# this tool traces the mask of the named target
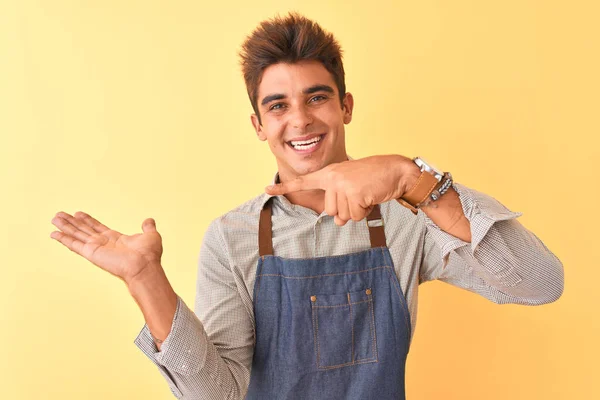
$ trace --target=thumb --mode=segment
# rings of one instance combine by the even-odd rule
[[[151,232],[156,232],[156,224],[154,219],[153,218],[149,218],[145,220],[144,221],[142,225],[142,229],[144,233]]]

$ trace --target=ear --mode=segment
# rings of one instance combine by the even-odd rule
[[[253,114],[249,117],[251,117],[251,122],[256,132],[257,136],[261,141],[265,141],[267,138],[264,132],[256,114]]]
[[[348,124],[351,122],[354,103],[353,97],[351,93],[347,92],[344,97],[342,104],[342,108],[344,112],[344,114],[343,118],[344,124]]]

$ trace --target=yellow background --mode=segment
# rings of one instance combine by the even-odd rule
[[[197,254],[209,221],[261,192],[276,170],[267,145],[257,140],[250,125],[251,109],[238,65],[237,52],[245,36],[263,19],[295,8],[335,34],[344,48],[348,90],[356,97],[354,121],[347,127],[347,148],[352,157],[394,153],[424,156],[455,175],[456,181],[494,196],[511,209],[525,213],[519,220],[539,236],[565,265],[565,292],[558,302],[537,307],[494,304],[474,294],[437,282],[421,286],[418,324],[407,367],[408,399],[598,399],[598,282],[599,110],[598,6],[594,2],[522,1],[287,1],[37,1],[4,0],[0,2],[0,248],[2,272],[0,279],[0,399],[170,399],[172,394],[154,366],[132,343],[144,320],[122,283],[49,238],[55,212],[85,210],[107,225],[128,234],[140,232],[143,219],[153,216],[164,239],[164,267],[177,292],[191,305],[194,299]]]

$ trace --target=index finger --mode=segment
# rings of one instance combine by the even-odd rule
[[[321,175],[323,170],[319,170],[296,178],[290,181],[272,185],[265,188],[266,192],[271,195],[283,195],[288,193],[306,190],[325,189],[321,183]]]

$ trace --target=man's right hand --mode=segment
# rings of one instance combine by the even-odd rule
[[[116,231],[112,230],[84,212],[78,211],[72,216],[64,212],[58,212],[51,222],[61,231],[53,231],[50,236],[74,252],[82,256],[102,269],[120,278],[129,286],[147,267],[160,265],[161,256],[163,251],[161,235],[157,232],[155,222],[152,218],[146,219],[142,225],[143,232],[129,236]]]
[[[51,222],[61,230],[52,232],[50,236],[74,252],[82,256],[104,270],[122,279],[127,285],[130,293],[140,308],[159,350],[170,331],[177,305],[177,296],[170,284],[160,263],[163,250],[161,236],[156,229],[155,221],[151,218],[145,220],[142,225],[143,232],[129,236],[110,229],[89,215],[79,211],[73,216],[60,211]]]

